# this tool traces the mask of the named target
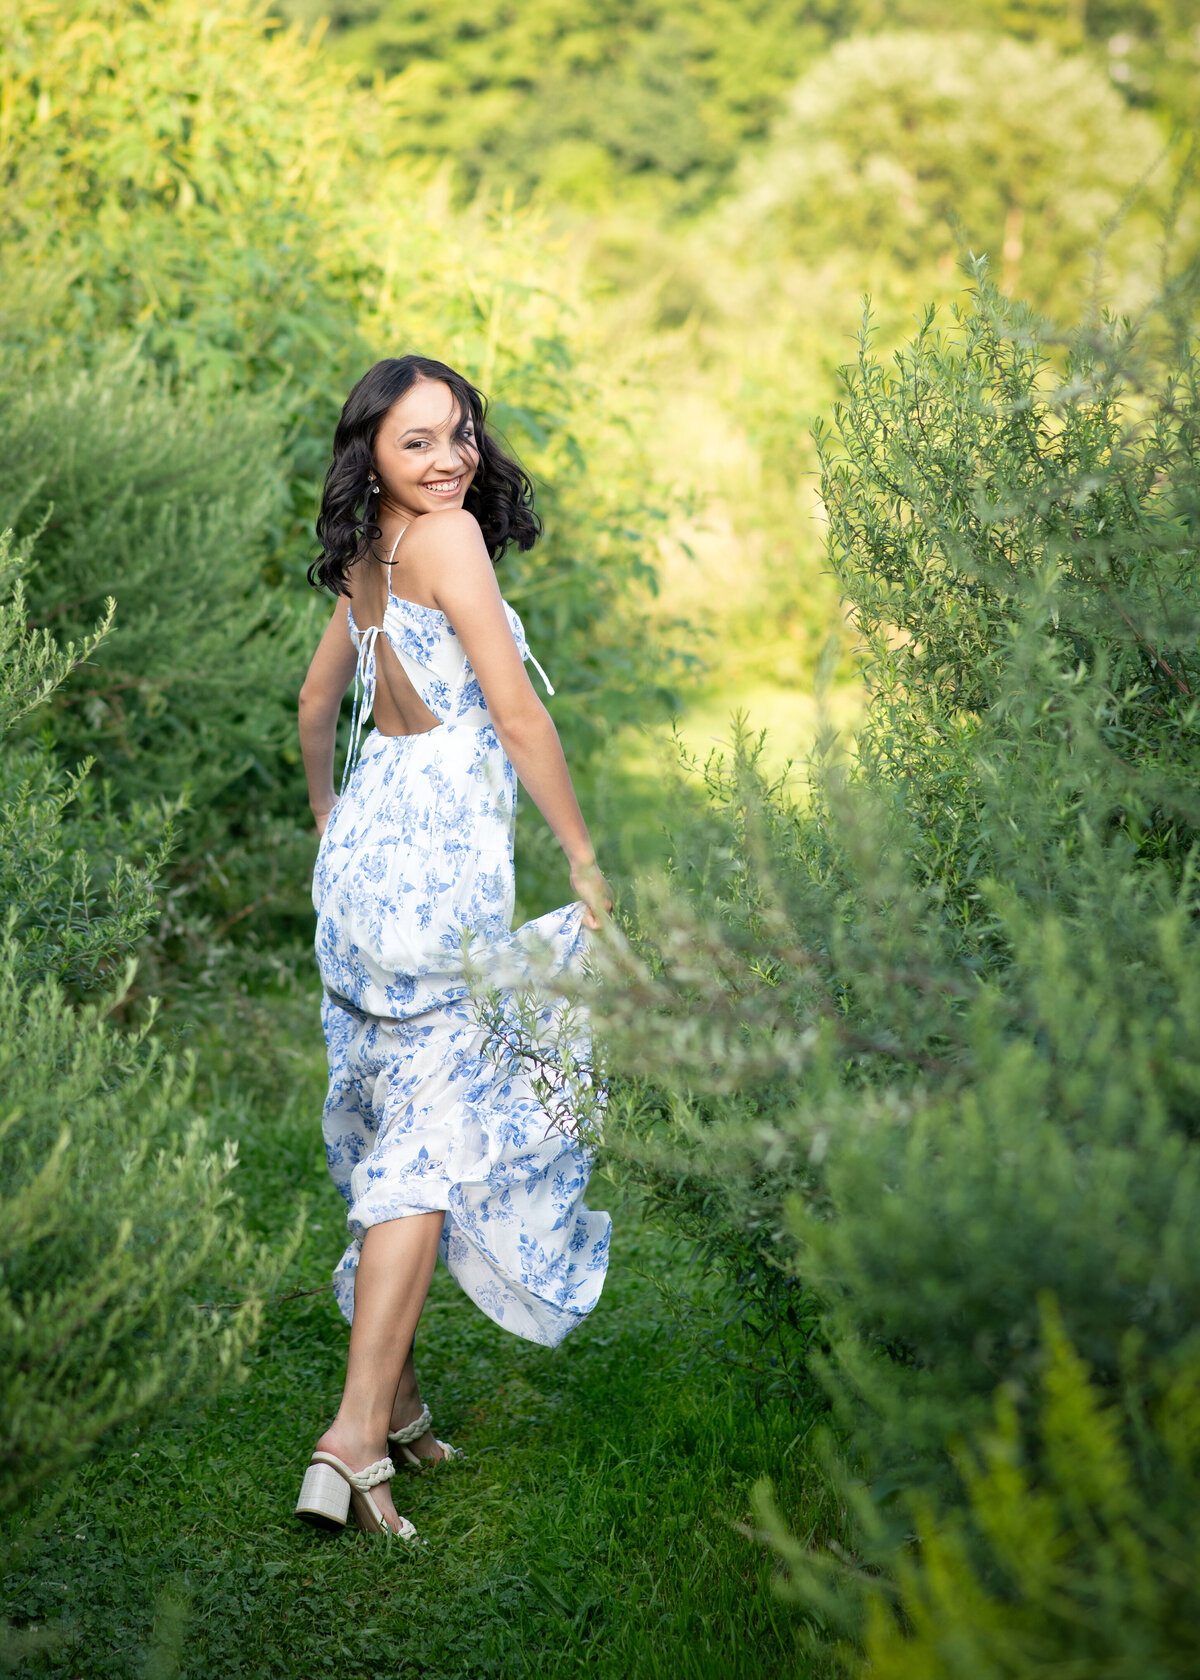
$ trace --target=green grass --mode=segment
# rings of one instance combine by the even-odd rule
[[[291,1517],[305,1460],[338,1399],[347,1331],[328,1294],[272,1305],[244,1381],[211,1402],[130,1433],[85,1467],[57,1510],[45,1505],[7,1565],[3,1609],[14,1626],[47,1638],[18,1662],[18,1674],[69,1677],[272,1677],[387,1674],[440,1677],[587,1675],[702,1680],[797,1674],[798,1621],[772,1592],[770,1556],[733,1526],[748,1519],[752,1483],[768,1474],[795,1529],[824,1528],[829,1495],[804,1452],[805,1422],[781,1407],[756,1408],[743,1382],[677,1335],[655,1280],[702,1288],[678,1249],[595,1175],[588,1201],[615,1211],[613,1258],[605,1293],[593,1317],[554,1352],[521,1342],[486,1320],[439,1267],[418,1340],[419,1371],[440,1432],[467,1450],[463,1463],[399,1478],[396,1500],[425,1540],[419,1549],[351,1532],[329,1539]],[[278,1008],[245,1005],[237,1025],[202,1045],[222,1128],[241,1134],[239,1182],[250,1222],[276,1240],[307,1198],[309,1223],[285,1287],[322,1282],[343,1246],[341,1206],[326,1177],[318,1133],[323,1066],[314,1004],[299,999]]]

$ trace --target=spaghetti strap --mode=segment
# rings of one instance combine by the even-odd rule
[[[409,527],[407,523],[398,534],[392,546],[387,563],[387,588],[389,601],[392,595],[391,583],[392,565],[395,553],[401,539]]]
[[[555,690],[542,666],[532,652],[527,647],[527,651],[530,662],[535,666],[541,678],[548,696],[554,696]]]
[[[350,743],[344,764],[339,799],[343,796],[352,770],[358,759],[362,733],[367,715],[373,712],[376,681],[376,643],[381,634],[388,639],[382,625],[370,625],[358,631],[360,638],[354,678]],[[391,571],[395,552],[408,526],[404,525],[394,541],[387,561],[389,602],[391,598]],[[355,631],[352,604],[347,601],[347,622]]]

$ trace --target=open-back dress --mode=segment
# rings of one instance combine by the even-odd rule
[[[445,613],[391,593],[391,564],[383,625],[359,628],[347,603],[349,631],[358,651],[352,736],[342,788],[321,840],[312,884],[330,1081],[322,1122],[330,1171],[348,1206],[349,1245],[333,1276],[339,1306],[352,1319],[355,1274],[363,1235],[372,1224],[427,1211],[445,1211],[439,1254],[464,1291],[491,1319],[524,1338],[556,1345],[596,1305],[607,1267],[611,1220],[583,1205],[592,1157],[586,1144],[556,1123],[518,1062],[486,1053],[488,1035],[473,1009],[467,968],[508,975],[582,969],[587,945],[582,903],[572,903],[513,930],[516,773],[493,727],[481,686]],[[388,737],[374,728],[358,743],[375,690],[375,641],[382,633],[438,726],[423,733]],[[586,1018],[576,1005],[570,1016],[570,1054],[579,1065],[587,1063]],[[517,647],[554,692],[527,645],[520,617],[504,602]],[[550,1001],[539,1016],[550,1032],[561,1018],[561,1004]]]

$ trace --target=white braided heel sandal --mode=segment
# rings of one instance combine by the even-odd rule
[[[414,1524],[398,1516],[399,1528],[393,1529],[370,1496],[370,1489],[391,1480],[396,1472],[391,1458],[384,1458],[356,1473],[336,1456],[318,1450],[313,1455],[305,1474],[295,1514],[312,1525],[334,1531],[344,1528],[352,1505],[356,1522],[361,1529],[374,1533],[396,1534],[405,1539],[417,1538]]]
[[[433,1417],[428,1406],[423,1404],[421,1413],[414,1422],[395,1431],[389,1431],[387,1439],[390,1445],[400,1447],[406,1466],[421,1468],[462,1457],[462,1450],[434,1437],[443,1455],[442,1459],[423,1458],[411,1452],[409,1444],[418,1439],[430,1429]]]

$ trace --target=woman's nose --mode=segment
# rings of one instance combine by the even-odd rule
[[[441,459],[439,465],[457,472],[466,468],[473,464],[474,458],[469,449],[459,440],[454,439],[439,452]]]

